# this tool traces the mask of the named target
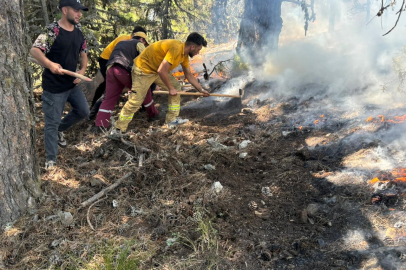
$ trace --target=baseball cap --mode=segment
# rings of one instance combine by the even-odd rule
[[[147,39],[147,35],[143,32],[137,32],[132,34],[134,35],[132,36],[136,37],[136,36],[144,38],[144,39],[148,45],[149,43]]]
[[[81,6],[80,0],[60,0],[59,3],[59,9],[63,8],[61,7],[69,6],[75,9],[79,10],[88,11],[88,8],[82,5]]]

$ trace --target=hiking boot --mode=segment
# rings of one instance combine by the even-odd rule
[[[49,170],[55,167],[56,166],[56,162],[52,160],[48,160],[50,161],[46,161],[45,166],[45,170]]]
[[[173,121],[169,123],[168,124],[168,128],[172,128],[176,127],[180,125],[182,125],[188,122],[190,120],[186,119],[178,118]]]
[[[65,136],[63,132],[59,132],[58,130],[58,145],[63,148],[66,148],[67,147],[67,143],[64,137]]]

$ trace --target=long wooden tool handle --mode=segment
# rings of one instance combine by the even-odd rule
[[[93,80],[89,78],[80,74],[64,69],[61,69],[65,74],[71,76],[81,79],[85,81],[91,81]]]
[[[81,79],[85,81],[92,81],[92,79],[82,75],[65,69],[60,69],[67,75]],[[29,57],[28,56],[28,60],[32,62],[41,66],[42,66],[35,58]]]
[[[178,95],[182,95],[197,96],[204,96],[204,94],[203,93],[195,92],[177,92]],[[241,96],[234,95],[220,94],[210,93],[210,96],[226,97],[237,98],[241,98]],[[153,94],[165,94],[169,95],[169,92],[167,91],[153,91]]]

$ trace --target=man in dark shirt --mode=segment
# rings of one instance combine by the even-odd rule
[[[82,5],[79,0],[60,0],[59,5],[62,15],[60,20],[47,26],[46,33],[39,35],[32,47],[30,51],[31,55],[45,68],[42,77],[42,83],[43,93],[42,97],[45,122],[45,130],[44,135],[46,155],[45,169],[50,169],[56,165],[56,159],[58,151],[58,146],[63,147],[67,147],[63,132],[86,117],[89,113],[88,105],[85,97],[83,93],[76,85],[80,80],[64,74],[61,68],[84,75],[87,65],[87,50],[86,41],[83,35],[79,22],[83,11],[89,10]],[[66,101],[70,103],[73,109],[61,120]],[[80,68],[77,72],[77,66],[79,62]]]

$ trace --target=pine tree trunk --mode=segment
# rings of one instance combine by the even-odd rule
[[[45,25],[48,25],[49,23],[49,18],[47,9],[46,0],[41,0],[42,9],[44,18]]]
[[[211,10],[211,24],[212,32],[208,34],[214,39],[214,44],[219,44],[227,42],[227,35],[230,32],[228,28],[227,21],[227,6],[228,0],[216,0],[213,4]]]
[[[237,51],[247,50],[250,55],[255,52],[260,53],[263,49],[270,50],[274,50],[278,48],[279,36],[281,32],[283,23],[281,16],[281,10],[282,0],[245,0],[245,7],[243,17],[240,25],[239,36],[237,47]]]
[[[163,5],[162,24],[162,38],[160,39],[166,39],[170,38],[170,31],[169,12],[170,0],[165,0],[164,2],[163,0]]]
[[[30,79],[27,70],[27,49],[24,45],[26,40],[24,35],[23,0],[0,0],[1,7],[0,12],[0,35],[2,39],[0,46],[0,162],[0,226],[15,220],[27,211],[28,207],[32,206],[39,194],[39,174],[36,160],[35,141],[35,125],[33,99],[30,89]]]

